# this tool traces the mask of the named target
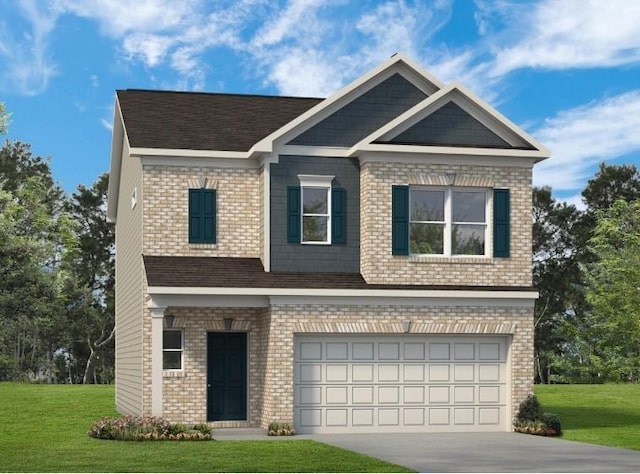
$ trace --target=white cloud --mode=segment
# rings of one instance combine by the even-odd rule
[[[26,23],[26,28],[21,36],[12,35],[4,22],[0,22],[0,67],[3,71],[0,80],[0,86],[27,95],[35,95],[45,90],[51,77],[56,74],[56,69],[50,56],[48,36],[55,27],[57,16],[56,12],[50,9],[41,9],[35,0],[20,0],[17,5],[19,11]]]
[[[550,148],[552,157],[536,166],[534,173],[534,185],[550,185],[555,190],[576,190],[582,187],[586,179],[592,175],[594,166],[600,162],[610,160],[640,151],[640,88],[621,95],[608,98],[566,111],[561,112],[554,117],[546,120],[543,126],[534,132],[534,136]]]
[[[606,67],[640,63],[640,2],[625,0],[543,0],[538,3],[494,2],[477,2],[478,8],[476,19],[480,33],[484,34],[495,56],[490,73],[495,76],[501,76],[519,68],[537,68],[556,69]]]

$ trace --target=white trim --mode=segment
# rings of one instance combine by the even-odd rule
[[[479,156],[474,156],[467,148],[467,153],[461,153],[457,156],[442,150],[434,151],[426,150],[419,155],[400,149],[396,146],[393,150],[388,151],[380,150],[371,150],[363,152],[358,157],[361,165],[368,163],[395,163],[418,164],[438,164],[468,166],[495,166],[521,168],[532,168],[535,162],[534,158],[530,157],[500,157],[493,155],[484,154]]]
[[[408,80],[425,92],[431,94],[443,87],[443,83],[419,67],[411,60],[403,54],[397,53],[389,59],[324,100],[258,142],[250,149],[250,153],[263,152],[273,152],[275,141],[286,142],[313,126],[337,110],[377,85],[395,73],[399,73]],[[421,79],[416,84],[415,79]]]
[[[431,146],[427,145],[412,145],[378,144],[372,143],[370,144],[364,144],[357,149],[352,149],[352,156],[358,156],[365,152],[376,152],[405,154],[428,154],[453,155],[490,157],[521,158],[533,158],[535,163],[549,157],[538,150],[507,149],[489,148],[459,147]],[[502,166],[506,165],[502,160]]]
[[[152,378],[151,386],[152,390],[151,396],[152,408],[151,406],[152,415],[156,417],[162,417],[163,413],[163,320],[166,307],[157,307],[150,306],[149,309],[151,316],[151,364],[152,368],[151,372]]]
[[[316,289],[294,288],[256,288],[234,287],[181,287],[149,286],[148,293],[153,297],[157,295],[218,295],[231,296],[235,295],[250,296],[313,296],[336,297],[383,297],[414,298],[489,299],[537,299],[539,295],[537,291],[526,290],[522,291],[488,290],[443,290],[361,289],[356,290],[348,289]]]
[[[171,327],[173,328],[164,327],[163,330],[163,363],[164,361],[164,352],[180,352],[180,369],[164,369],[164,363],[163,366],[163,376],[169,373],[183,373],[185,368],[184,365],[185,339],[184,328],[179,328]],[[180,337],[181,341],[180,344],[180,349],[164,349],[164,332],[167,331],[180,332]]]
[[[194,157],[158,156],[141,156],[141,161],[144,166],[151,166],[155,165],[164,166],[189,167],[211,167],[224,168],[247,169],[255,169],[260,167],[260,160],[248,159],[243,160],[215,157],[202,157],[198,158]]]
[[[269,300],[267,296],[257,295],[240,295],[212,295],[191,293],[187,294],[159,294],[150,294],[150,304],[168,307],[172,306],[185,307],[226,307],[230,308],[237,307],[253,307],[264,308],[269,307]]]
[[[535,150],[518,150],[490,148],[480,148],[493,154],[497,151],[508,152],[507,155],[519,151],[536,152],[540,161],[550,156],[549,151],[532,137],[481,99],[456,81],[443,89],[428,97],[405,112],[370,134],[352,147],[351,150],[354,154],[371,146],[381,146],[372,143],[379,140],[387,140],[398,135],[439,109],[449,101],[454,102],[492,131],[513,146],[520,146],[524,143],[532,146]],[[457,149],[462,147],[426,147],[434,148]],[[403,147],[420,148],[426,148],[417,146],[399,145]],[[479,150],[470,147],[469,150]]]
[[[248,159],[250,156],[249,152],[226,151],[212,150],[175,149],[155,148],[132,147],[130,150],[130,156],[151,157],[180,157],[203,158],[244,159]]]
[[[270,195],[270,175],[271,177],[270,168],[272,160],[272,155],[267,155],[262,160],[263,171],[262,175],[263,183],[263,207],[262,211],[263,217],[262,221],[263,249],[262,248],[263,256],[262,261],[264,270],[270,273],[270,208],[271,204]]]
[[[326,297],[304,296],[271,296],[269,299],[271,305],[338,305],[342,306],[346,305],[361,306],[397,306],[430,307],[449,307],[453,306],[464,307],[502,307],[525,308],[533,308],[535,303],[535,299],[517,299],[495,298],[489,299],[477,298],[465,299],[463,304],[460,303],[460,298],[405,298],[377,296],[359,297]]]
[[[300,187],[316,187],[331,188],[331,184],[335,176],[317,175],[297,175],[300,182]]]
[[[114,116],[113,121],[114,125],[112,133],[110,169],[107,196],[107,222],[115,223],[117,219],[117,209],[119,197],[122,163],[125,139],[128,141],[118,98],[116,93],[115,97]]]
[[[283,155],[308,156],[325,157],[339,158],[346,157],[350,157],[351,153],[350,148],[344,147],[315,146],[295,145],[285,145],[280,146],[275,150],[278,154]]]

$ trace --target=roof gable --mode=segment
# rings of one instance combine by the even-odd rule
[[[449,101],[437,110],[414,125],[385,142],[381,140],[375,143],[419,145],[462,146],[468,147],[513,148],[509,143],[488,128],[453,101]]]
[[[395,73],[388,78],[345,105],[312,127],[291,140],[286,144],[291,145],[345,147],[350,147],[391,120],[426,98],[427,94],[399,73]]]

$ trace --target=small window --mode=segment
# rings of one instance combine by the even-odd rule
[[[183,340],[183,331],[179,329],[165,329],[163,332],[163,370],[183,370],[183,351],[184,347]]]
[[[331,244],[331,183],[334,177],[332,176],[319,176],[299,175],[301,196],[301,207],[302,211],[301,215],[302,243],[313,244]]]
[[[487,214],[487,194],[486,190],[458,188],[430,188],[410,187],[410,202],[409,249],[411,254],[426,255],[443,255],[447,256],[464,255],[484,256],[486,252]]]

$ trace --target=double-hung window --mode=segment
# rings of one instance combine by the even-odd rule
[[[287,243],[318,244],[346,244],[346,189],[332,185],[333,176],[298,175],[299,186],[288,186],[287,191]]]
[[[484,256],[487,252],[487,190],[478,189],[447,187],[442,188],[430,187],[409,187],[409,253],[419,255],[435,255],[452,256],[463,255]]]
[[[183,370],[183,354],[184,350],[183,337],[183,331],[180,329],[165,329],[163,332],[163,370]]]

